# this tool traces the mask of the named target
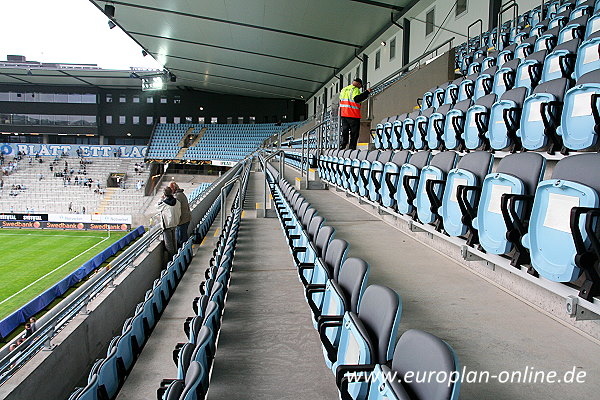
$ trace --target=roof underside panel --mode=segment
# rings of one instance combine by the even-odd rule
[[[361,47],[389,22],[392,11],[397,11],[407,4],[410,0],[302,0],[127,0],[114,2],[116,22],[129,34],[177,77],[176,85],[192,87],[210,91],[268,97],[308,98],[314,92]],[[105,1],[89,0],[103,10]]]

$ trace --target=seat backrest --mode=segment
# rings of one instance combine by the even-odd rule
[[[339,271],[347,253],[349,245],[348,242],[342,239],[332,239],[327,248],[324,258],[324,263],[327,268],[329,273],[333,280],[337,281],[339,273]]]
[[[420,330],[412,329],[405,332],[399,339],[395,349],[391,367],[393,371],[397,372],[404,383],[405,390],[411,394],[411,398],[433,400],[447,400],[453,398],[456,383],[450,382],[450,378],[459,367],[457,359],[451,347],[441,339],[429,333]],[[434,371],[438,373],[445,372],[446,380],[412,380],[406,383],[403,378],[410,371],[418,376],[424,376]]]
[[[393,155],[390,161],[395,164],[399,166],[400,166],[407,162],[408,161],[411,154],[408,150],[403,150],[398,152]]]
[[[352,150],[347,158],[352,159],[356,158],[359,153],[359,150]]]
[[[315,215],[317,210],[311,207],[305,211],[305,212],[302,218],[302,225],[305,229],[308,228],[312,219]]]
[[[565,78],[558,78],[560,79],[555,79],[541,84],[536,87],[533,93],[547,93],[553,95],[557,101],[562,102],[566,90],[568,86],[568,80]]]
[[[596,173],[600,170],[600,154],[594,153],[590,153],[588,154],[580,154],[567,157],[559,161],[554,168],[552,175],[552,179],[568,180],[585,185],[593,189],[598,193],[600,193],[600,174]]]
[[[310,240],[313,240],[323,224],[325,220],[322,216],[314,216],[311,220],[308,229],[308,235]]]
[[[358,316],[362,322],[368,333],[372,343],[374,352],[373,356],[375,363],[384,363],[388,361],[392,358],[392,351],[395,340],[402,307],[400,296],[394,291],[387,287],[379,285],[370,285],[365,291],[359,307]]]
[[[456,168],[462,169],[473,173],[477,178],[480,185],[485,177],[490,171],[491,166],[493,161],[493,157],[491,153],[486,151],[476,151],[465,154],[456,164]]]
[[[180,396],[181,399],[185,399],[187,395],[193,391],[197,391],[200,384],[201,378],[204,372],[202,365],[198,362],[192,361],[186,373],[185,380],[185,386]]]
[[[318,256],[323,258],[326,253],[329,243],[333,237],[335,233],[335,229],[330,226],[324,226],[319,229],[315,242],[315,246]]]
[[[379,156],[379,150],[374,150],[369,152],[366,158],[367,161],[371,161],[372,162],[377,160]]]
[[[413,165],[419,170],[423,168],[424,166],[428,164],[431,155],[431,151],[427,150],[425,151],[420,151],[416,153],[411,156],[408,162],[412,165]]]
[[[532,152],[526,152],[522,153],[518,153],[510,154],[501,159],[496,169],[496,173],[508,174],[518,178],[524,183],[524,194],[532,194],[535,192],[537,185],[544,170],[545,164],[545,159],[541,154]]]
[[[357,313],[361,296],[364,291],[367,281],[367,277],[369,270],[369,264],[360,258],[347,258],[344,262],[338,276],[338,286],[342,289],[350,307],[348,311]]]
[[[394,154],[392,150],[388,150],[380,152],[379,156],[377,160],[383,164],[390,161],[390,160],[393,155]]]
[[[429,165],[436,167],[446,174],[453,168],[456,162],[458,156],[456,152],[452,151],[445,151],[437,154],[432,157]]]
[[[365,160],[367,156],[368,152],[367,150],[360,150],[358,154],[356,155],[355,159],[360,160]]]

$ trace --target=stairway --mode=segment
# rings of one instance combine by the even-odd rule
[[[104,197],[100,203],[98,207],[97,212],[98,214],[102,214],[104,213],[106,208],[109,204],[113,195],[115,194],[116,188],[107,188]]]

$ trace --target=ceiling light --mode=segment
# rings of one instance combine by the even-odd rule
[[[113,5],[106,4],[104,8],[104,11],[106,15],[110,18],[114,18],[115,14],[115,6]]]
[[[110,29],[113,29],[116,25],[112,20],[108,20],[108,25]]]
[[[381,45],[385,47],[386,46],[386,42],[384,40],[383,42],[382,40]]]
[[[131,136],[131,133],[127,133],[127,136]]]
[[[199,110],[202,111],[204,110],[204,107],[199,107]]]

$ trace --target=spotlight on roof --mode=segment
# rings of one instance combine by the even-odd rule
[[[108,25],[110,29],[111,29],[115,28],[116,24],[111,20],[108,20]]]
[[[32,75],[33,75],[32,71],[29,69],[27,73],[27,75],[31,76]]]
[[[169,73],[169,76],[170,82],[176,82],[176,75],[172,74],[174,73]]]
[[[143,57],[146,57],[148,54],[148,52],[144,49],[142,49],[142,53]]]
[[[384,41],[383,42],[382,40],[381,45],[385,47],[387,43]]]
[[[113,5],[106,4],[104,7],[104,11],[106,15],[110,18],[114,18],[115,14],[115,6]]]

